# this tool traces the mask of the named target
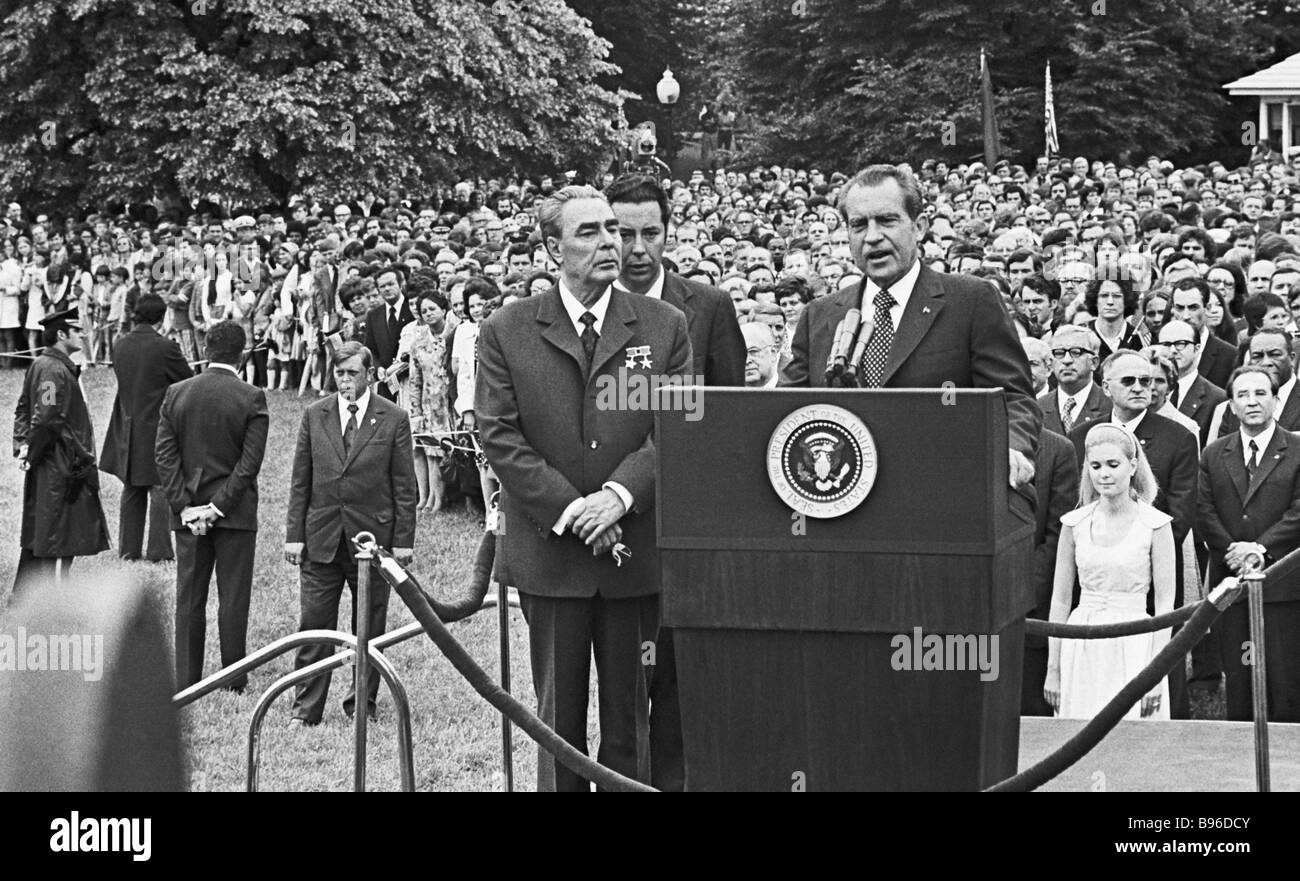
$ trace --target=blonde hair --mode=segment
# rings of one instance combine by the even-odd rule
[[[1085,506],[1097,500],[1099,496],[1087,472],[1087,451],[1103,443],[1117,443],[1126,457],[1136,462],[1128,493],[1134,500],[1150,504],[1154,501],[1159,488],[1141,444],[1129,429],[1116,423],[1104,422],[1096,425],[1089,431],[1085,440],[1083,470],[1080,482],[1079,508]]]

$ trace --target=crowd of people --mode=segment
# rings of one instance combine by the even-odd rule
[[[1084,159],[1039,159],[1034,167],[927,162],[866,177],[778,167],[692,173],[686,181],[565,178],[469,180],[429,199],[390,194],[331,204],[297,198],[275,209],[222,211],[211,203],[161,217],[150,205],[53,217],[8,205],[0,260],[0,362],[21,369],[60,333],[48,318],[78,311],[86,345],[63,347],[69,366],[116,366],[133,322],[154,327],[195,367],[211,357],[209,335],[219,328],[220,361],[254,386],[290,394],[369,396],[370,389],[406,411],[420,508],[439,509],[446,490],[448,437],[473,437],[488,406],[487,459],[504,456],[502,407],[532,409],[538,402],[496,398],[500,385],[519,393],[515,362],[527,341],[502,342],[509,322],[493,332],[490,356],[479,351],[486,318],[515,301],[578,293],[563,211],[572,199],[613,231],[618,279],[590,284],[593,304],[612,289],[665,300],[688,315],[694,374],[715,385],[820,385],[819,341],[804,321],[806,310],[830,309],[936,279],[995,305],[997,332],[1020,344],[1004,375],[973,369],[971,384],[1000,385],[1038,405],[1013,403],[1012,480],[1019,455],[1033,475],[1038,507],[1037,618],[1108,621],[1084,613],[1158,613],[1192,600],[1255,553],[1270,563],[1300,545],[1300,487],[1290,461],[1300,455],[1300,396],[1294,394],[1300,289],[1300,156],[1178,169],[1154,156],[1137,168]],[[1090,716],[1160,648],[1165,636],[1081,648],[1028,642],[1023,712]],[[1249,671],[1240,661],[1244,612],[1236,605],[1193,656],[1193,678],[1215,689],[1226,672],[1229,718],[1249,717]],[[602,551],[618,540],[643,488],[610,481],[559,520]],[[1276,719],[1300,719],[1300,671],[1287,655],[1269,663],[1271,711]],[[1181,669],[1133,711],[1147,717],[1189,715]],[[1270,654],[1294,635],[1296,603],[1283,591],[1270,607]],[[309,529],[289,559],[346,568],[347,548],[312,549]],[[890,328],[906,319],[906,293],[876,306]],[[184,525],[204,531],[222,516],[187,504]],[[587,327],[571,316],[575,348],[593,370]],[[491,499],[497,476],[481,457],[478,492]],[[927,385],[904,370],[873,383]],[[300,718],[319,722],[323,691]],[[342,432],[346,447],[354,413],[338,411]],[[603,189],[614,212],[592,206]]]

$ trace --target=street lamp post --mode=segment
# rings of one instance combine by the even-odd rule
[[[666,69],[656,88],[658,100],[667,109],[667,136],[665,140],[665,148],[667,153],[668,163],[671,170],[674,158],[673,117],[673,106],[677,103],[680,96],[680,85],[674,77],[670,69]]]

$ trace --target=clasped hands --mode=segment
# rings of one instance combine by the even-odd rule
[[[1225,556],[1225,564],[1236,574],[1241,576],[1244,572],[1245,560],[1252,556],[1258,556],[1262,566],[1266,551],[1263,545],[1248,541],[1240,541],[1229,544]]]
[[[621,539],[622,531],[618,521],[626,512],[623,502],[612,489],[602,489],[583,498],[569,530],[592,548],[593,556],[609,553]]]
[[[199,506],[189,506],[183,509],[180,516],[183,525],[190,529],[191,533],[197,536],[206,535],[208,531],[216,520],[221,516],[211,503]]]

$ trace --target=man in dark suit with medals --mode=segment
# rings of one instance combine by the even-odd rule
[[[565,186],[543,204],[539,217],[546,247],[559,266],[560,282],[548,293],[511,302],[483,323],[475,400],[485,453],[501,484],[503,528],[497,571],[518,589],[529,630],[531,665],[541,718],[579,751],[586,752],[590,659],[594,649],[599,687],[601,763],[625,775],[648,779],[645,649],[657,636],[659,575],[653,511],[655,460],[652,408],[610,403],[609,388],[653,385],[656,379],[681,381],[691,369],[691,348],[685,315],[667,303],[614,288],[620,269],[620,225],[604,196],[592,187]],[[539,754],[538,790],[586,791],[588,782]],[[616,556],[620,539],[632,555]]]

